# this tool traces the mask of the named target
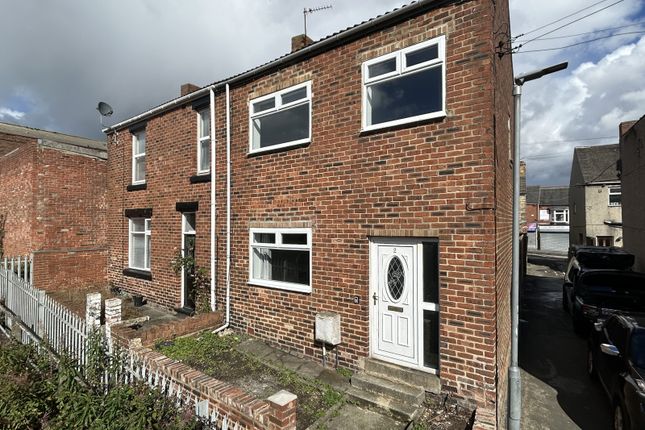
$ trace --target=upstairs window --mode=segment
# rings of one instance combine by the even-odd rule
[[[131,218],[129,222],[129,267],[135,269],[146,270],[150,270],[150,258],[151,236],[151,218]]]
[[[300,292],[311,292],[311,229],[259,229],[250,230],[250,282],[258,285]]]
[[[421,120],[445,116],[445,37],[441,36],[430,40],[377,58],[363,63],[363,130],[369,130]]]
[[[145,183],[146,164],[146,138],[145,131],[140,131],[133,134],[132,139],[132,184],[138,184]]]
[[[211,131],[210,126],[210,109],[205,109],[198,112],[198,152],[197,156],[198,174],[205,174],[210,172]]]
[[[569,221],[569,210],[567,209],[554,209],[552,213],[552,222],[557,223],[568,223]]]
[[[250,152],[254,153],[311,142],[311,82],[309,81],[251,101],[249,109],[250,123],[249,127],[250,133]]]
[[[609,206],[621,206],[621,187],[619,186],[613,186],[608,188],[609,194]]]

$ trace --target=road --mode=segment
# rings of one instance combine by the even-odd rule
[[[611,410],[608,399],[597,382],[592,381],[587,377],[585,364],[587,347],[586,340],[575,335],[573,331],[570,316],[562,310],[561,301],[562,278],[565,260],[560,258],[538,257],[529,257],[528,273],[522,289],[519,342],[520,366],[522,370],[522,428],[527,430],[538,429],[611,429]]]

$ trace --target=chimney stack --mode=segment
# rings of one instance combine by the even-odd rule
[[[186,83],[182,85],[181,84],[180,92],[180,96],[184,96],[199,89],[200,89],[200,87],[191,83]]]
[[[295,36],[291,38],[291,52],[294,52],[303,48],[313,43],[313,40],[307,36],[303,34]]]

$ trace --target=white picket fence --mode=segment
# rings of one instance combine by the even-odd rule
[[[33,255],[25,255],[27,256],[5,257],[0,263],[0,267],[5,270],[9,270],[15,273],[19,278],[27,281],[31,284],[33,284]]]

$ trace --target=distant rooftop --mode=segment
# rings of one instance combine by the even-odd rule
[[[0,133],[4,133],[14,135],[32,138],[40,140],[41,145],[57,149],[95,157],[105,159],[107,158],[107,146],[106,142],[82,137],[55,132],[8,123],[0,122]]]
[[[527,204],[534,204],[544,206],[569,206],[569,186],[551,186],[547,187],[538,185],[536,186],[527,186]]]
[[[577,158],[583,179],[584,184],[594,183],[613,182],[619,181],[619,176],[616,164],[619,158],[619,144],[610,144],[608,145],[601,145],[586,147],[576,147],[574,151],[574,159]]]

